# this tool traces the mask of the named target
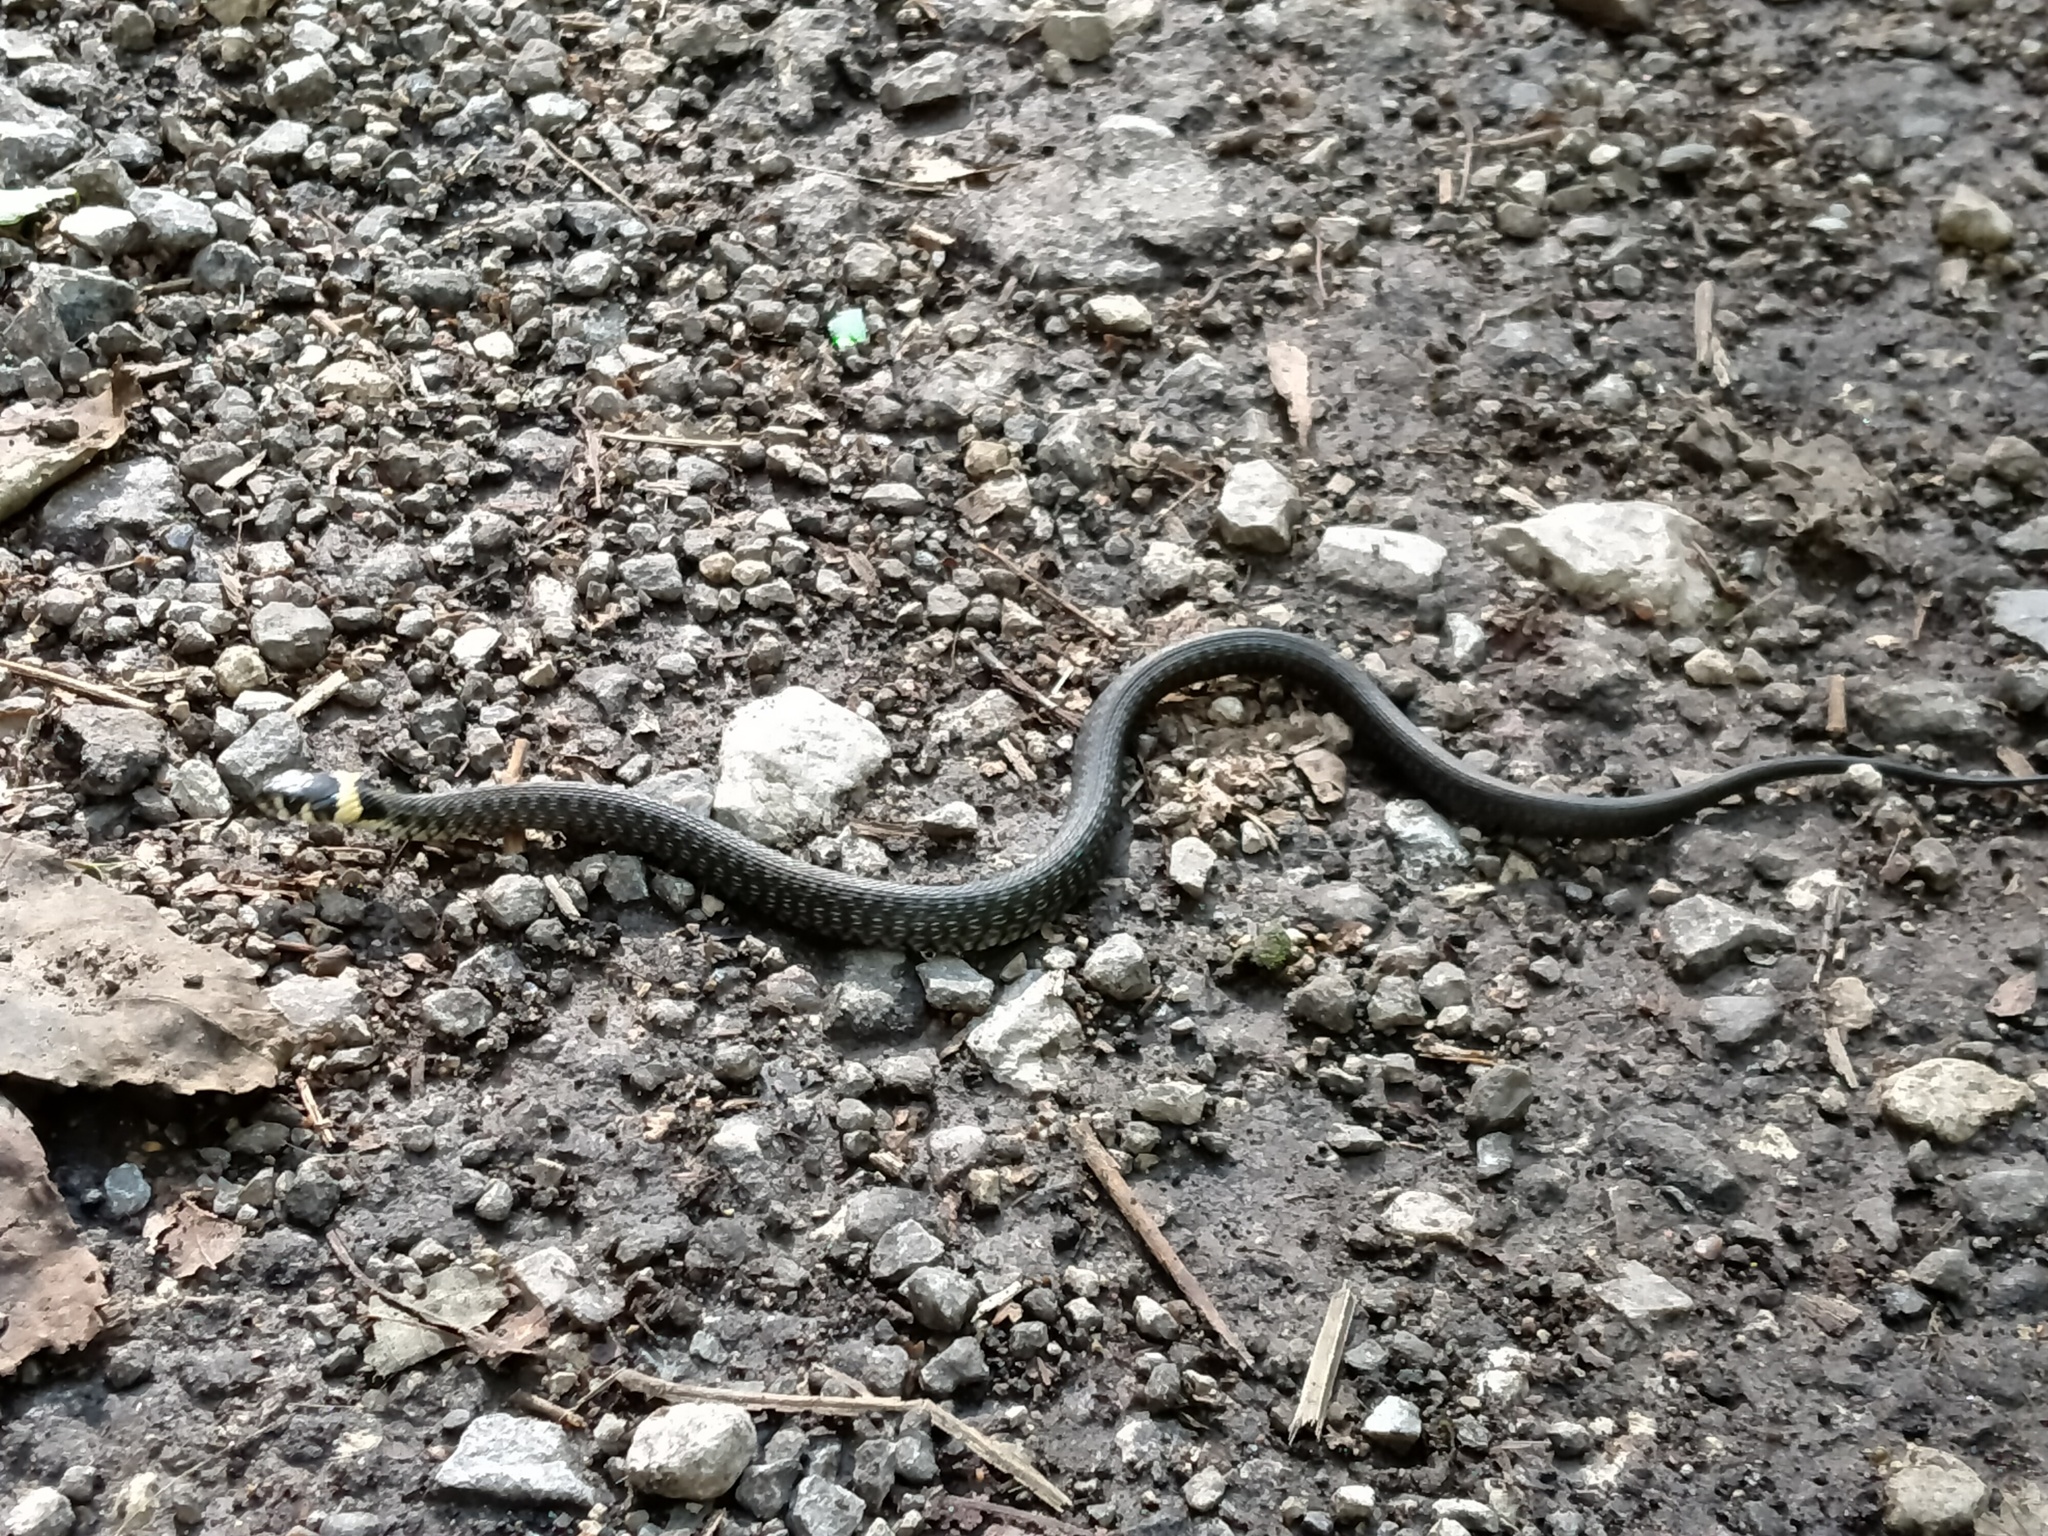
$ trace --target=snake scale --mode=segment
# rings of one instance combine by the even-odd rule
[[[969,951],[1014,941],[1086,900],[1107,860],[1119,821],[1121,765],[1139,722],[1164,696],[1194,683],[1235,675],[1270,675],[1293,680],[1319,693],[1351,724],[1359,744],[1394,779],[1458,822],[1498,833],[1560,839],[1642,837],[1768,783],[1796,777],[1839,774],[1861,763],[1896,782],[1934,788],[2009,790],[2048,786],[2048,776],[1977,776],[1939,771],[1898,760],[1829,754],[1780,757],[1748,763],[1679,788],[1609,799],[1532,791],[1474,770],[1417,728],[1366,673],[1314,639],[1275,629],[1238,627],[1165,647],[1119,674],[1098,698],[1075,736],[1068,810],[1049,846],[1015,868],[957,885],[913,885],[859,877],[794,860],[709,818],[618,787],[576,782],[480,786],[424,795],[398,793],[341,773],[286,772],[264,786],[266,808],[291,820],[372,826],[423,840],[500,837],[525,831],[558,832],[588,846],[641,855],[776,923],[832,940],[937,953]]]

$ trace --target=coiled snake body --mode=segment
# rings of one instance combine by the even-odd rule
[[[1231,675],[1277,675],[1307,685],[1330,701],[1388,773],[1454,820],[1491,831],[1556,839],[1641,837],[1764,784],[1795,777],[1839,774],[1861,763],[1898,782],[1930,787],[2004,791],[2048,785],[2048,776],[1979,776],[1943,772],[1896,760],[1826,754],[1785,757],[1749,763],[1683,787],[1636,796],[1603,798],[1538,793],[1475,771],[1419,730],[1365,673],[1313,639],[1274,629],[1240,627],[1168,646],[1124,671],[1101,693],[1076,735],[1068,810],[1049,846],[1014,869],[955,886],[910,885],[858,877],[792,859],[706,817],[615,786],[572,782],[482,786],[427,795],[401,794],[365,783],[353,774],[287,772],[266,784],[263,799],[274,813],[302,821],[376,826],[419,839],[496,838],[529,830],[561,832],[585,844],[644,856],[777,923],[830,939],[936,953],[968,951],[1013,941],[1084,901],[1108,857],[1120,812],[1119,782],[1123,758],[1140,719],[1165,695],[1193,683]]]

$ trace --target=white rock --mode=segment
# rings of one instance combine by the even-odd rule
[[[1152,974],[1144,949],[1135,936],[1119,932],[1110,936],[1092,949],[1081,969],[1082,980],[1102,995],[1116,1001],[1129,1002],[1144,997],[1152,988]]]
[[[1212,1466],[1200,1469],[1183,1485],[1182,1494],[1189,1510],[1196,1514],[1211,1514],[1221,1503],[1228,1489],[1227,1476],[1219,1469]]]
[[[1573,502],[1522,522],[1492,526],[1480,533],[1479,544],[1518,570],[1593,604],[1645,602],[1668,622],[1685,628],[1701,620],[1714,596],[1711,580],[1689,555],[1701,536],[1698,522],[1660,502]]]
[[[756,1162],[763,1156],[761,1122],[746,1116],[738,1116],[722,1121],[707,1144],[707,1150],[716,1161],[730,1167]]]
[[[1083,63],[1098,61],[1109,53],[1115,36],[1110,19],[1101,12],[1077,10],[1059,10],[1045,16],[1040,25],[1040,36],[1045,48],[1058,50],[1074,62]]]
[[[917,973],[928,1003],[933,1009],[975,1015],[985,1013],[993,1005],[995,988],[992,980],[958,957],[938,957],[918,965]]]
[[[1398,854],[1404,878],[1422,879],[1435,870],[1463,868],[1470,858],[1457,829],[1432,807],[1420,800],[1397,799],[1387,802],[1384,815],[1388,837]]]
[[[1989,1489],[1969,1464],[1950,1453],[1930,1447],[1912,1445],[1891,1469],[1885,1485],[1882,1518],[1888,1536],[1969,1536],[1989,1502]]]
[[[1226,474],[1216,514],[1217,536],[1225,543],[1262,553],[1285,554],[1289,550],[1301,504],[1292,482],[1277,466],[1261,459],[1232,465]]]
[[[1077,1048],[1082,1040],[1079,1020],[1064,998],[1065,977],[1058,973],[1045,973],[1002,1002],[972,1028],[967,1037],[968,1048],[998,1082],[1027,1093],[1047,1093],[1057,1088],[1063,1080],[1050,1056]]]
[[[608,1502],[606,1490],[585,1473],[563,1427],[537,1419],[507,1414],[482,1414],[464,1429],[453,1454],[434,1471],[431,1484],[437,1491],[481,1495],[509,1503],[565,1506],[572,1509]]]
[[[754,1458],[758,1439],[751,1416],[739,1406],[719,1403],[682,1403],[661,1408],[639,1423],[626,1456],[626,1481],[636,1490],[663,1498],[702,1502],[720,1498],[730,1489]]]
[[[1326,530],[1316,553],[1317,574],[1340,585],[1366,593],[1400,597],[1415,597],[1435,587],[1447,553],[1442,545],[1419,534],[1393,529],[1342,525]]]
[[[1464,1242],[1475,1227],[1475,1216],[1442,1196],[1425,1191],[1410,1190],[1401,1192],[1385,1209],[1379,1223],[1385,1230],[1419,1241],[1433,1240]]]
[[[512,1277],[541,1305],[551,1310],[558,1308],[579,1283],[578,1267],[573,1257],[560,1248],[551,1246],[537,1250],[514,1262],[511,1267]]]
[[[1360,1484],[1347,1484],[1337,1487],[1331,1494],[1331,1516],[1341,1524],[1360,1524],[1371,1519],[1376,1511],[1376,1496],[1371,1486]]]
[[[1082,317],[1085,325],[1092,331],[1114,335],[1136,337],[1149,334],[1153,327],[1153,316],[1145,304],[1133,296],[1124,294],[1108,294],[1093,297],[1083,306]]]
[[[2033,1092],[2025,1082],[2003,1075],[1988,1065],[1959,1058],[1937,1058],[1909,1067],[1883,1080],[1879,1088],[1879,1105],[1884,1117],[1903,1128],[1953,1144],[1969,1141],[1992,1120],[2022,1110],[2033,1103]]]
[[[1422,1433],[1422,1423],[1418,1407],[1407,1399],[1389,1396],[1377,1401],[1362,1426],[1362,1433],[1369,1442],[1382,1449],[1398,1454],[1407,1453],[1419,1440]]]
[[[1197,898],[1204,894],[1208,879],[1219,857],[1202,839],[1192,836],[1184,836],[1173,843],[1169,849],[1168,871],[1171,882],[1187,896]]]
[[[56,1487],[29,1487],[10,1509],[6,1528],[7,1536],[65,1536],[73,1529],[75,1514],[69,1498]]]
[[[826,829],[840,820],[849,799],[889,762],[889,744],[877,726],[808,688],[793,687],[742,706],[727,727],[721,743],[720,775],[712,803],[717,819],[760,841],[787,845]]]
[[[1624,1260],[1619,1264],[1617,1278],[1592,1288],[1595,1295],[1631,1323],[1652,1324],[1686,1315],[1694,1308],[1693,1300],[1687,1293],[1638,1261]]]
[[[1142,1086],[1132,1099],[1132,1111],[1142,1119],[1155,1123],[1194,1125],[1200,1122],[1207,1106],[1207,1092],[1199,1083],[1174,1080],[1165,1080]]]
[[[2012,244],[2015,232],[2014,220],[1996,202],[1966,184],[1958,184],[1940,206],[1935,217],[1935,233],[1942,243],[1984,253],[2004,250]]]
[[[932,1133],[926,1143],[926,1158],[931,1181],[935,1187],[944,1188],[956,1181],[969,1169],[979,1164],[988,1153],[989,1135],[977,1125],[956,1125],[942,1128]]]

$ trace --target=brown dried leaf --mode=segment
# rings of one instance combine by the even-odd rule
[[[1289,342],[1277,341],[1269,344],[1267,352],[1269,374],[1274,392],[1282,400],[1295,430],[1298,448],[1307,451],[1312,422],[1312,402],[1309,390],[1308,360],[1303,349]]]
[[[190,1278],[203,1270],[218,1269],[231,1259],[243,1242],[243,1230],[231,1221],[211,1215],[188,1196],[170,1209],[153,1213],[145,1223],[143,1234],[145,1246],[165,1253],[176,1279]]]
[[[29,1122],[9,1100],[0,1097],[0,1318],[0,1376],[10,1375],[25,1359],[43,1349],[65,1351],[85,1346],[100,1332],[109,1291],[97,1260],[80,1243],[63,1199],[49,1177],[46,1158]]]
[[[98,395],[36,411],[22,423],[24,429],[0,438],[0,521],[12,516],[44,492],[74,475],[100,454],[118,444],[126,433],[126,410],[141,399],[139,387],[125,373],[116,373],[112,388]],[[49,441],[47,425],[61,421],[76,427],[75,435],[68,441]]]
[[[535,1303],[502,1319],[492,1328],[465,1336],[467,1342],[485,1360],[494,1360],[509,1355],[530,1352],[548,1338],[549,1326],[545,1308]]]
[[[1348,783],[1348,770],[1343,758],[1325,748],[1311,748],[1296,754],[1292,763],[1308,782],[1315,799],[1321,804],[1337,804],[1344,800]]]
[[[1999,986],[1986,1006],[1987,1013],[1993,1017],[2007,1019],[2019,1018],[2031,1014],[2035,1007],[2038,985],[2036,975],[2030,971],[2011,976]]]

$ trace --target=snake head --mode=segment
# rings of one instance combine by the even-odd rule
[[[274,776],[264,784],[256,800],[261,808],[280,818],[312,824],[331,822],[345,824],[360,819],[361,811],[353,774],[330,774],[291,770]]]

